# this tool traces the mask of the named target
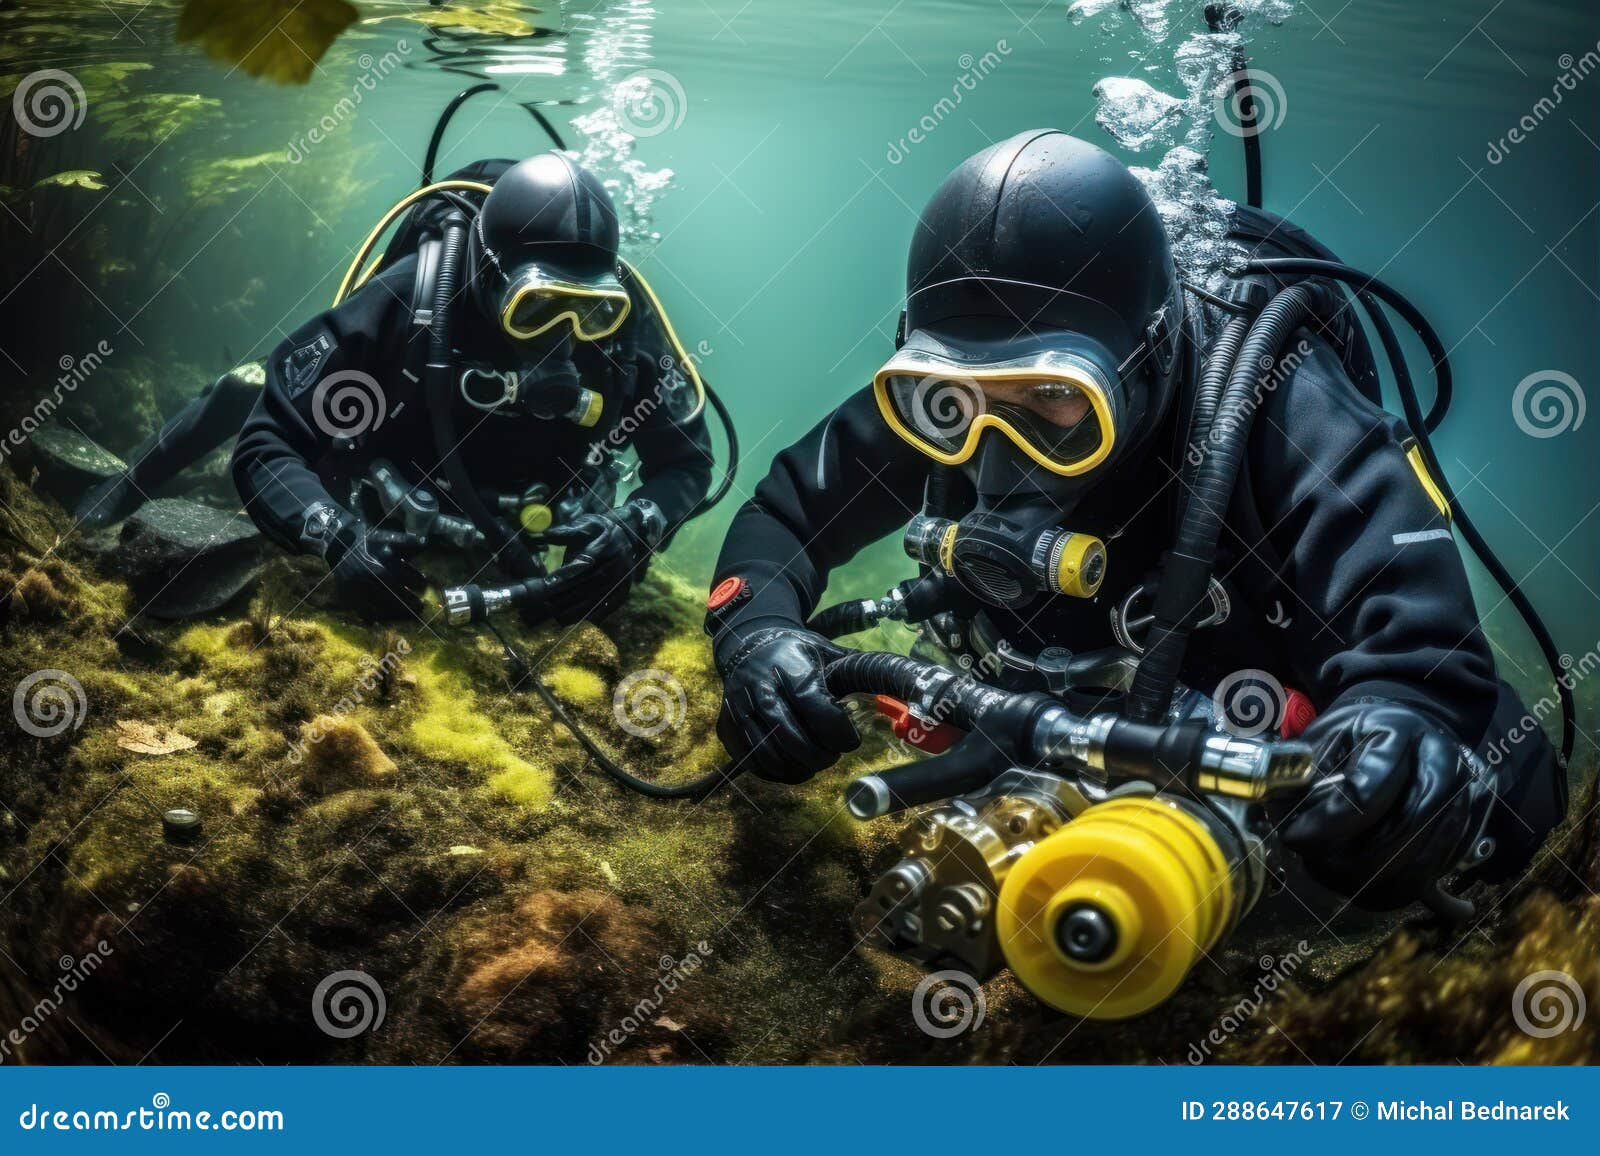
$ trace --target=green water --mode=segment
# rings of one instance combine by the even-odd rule
[[[5,69],[76,68],[91,60],[150,61],[133,92],[201,93],[221,100],[220,116],[151,144],[96,144],[102,109],[91,100],[84,128],[36,143],[34,176],[68,167],[125,172],[95,227],[131,267],[116,299],[42,264],[63,297],[50,308],[77,321],[52,343],[9,327],[4,346],[25,380],[46,379],[57,358],[98,338],[173,368],[157,386],[165,409],[234,359],[261,355],[328,298],[371,220],[415,183],[424,144],[440,106],[487,62],[506,91],[466,106],[448,139],[439,170],[485,155],[522,155],[542,143],[518,101],[536,100],[576,148],[586,140],[575,120],[605,112],[618,81],[654,69],[667,123],[653,135],[589,144],[591,158],[626,197],[663,180],[631,247],[732,408],[747,450],[737,492],[749,494],[772,457],[866,380],[890,350],[915,212],[944,173],[969,153],[1024,128],[1051,124],[1113,146],[1095,123],[1091,85],[1104,76],[1137,76],[1178,95],[1171,50],[1201,24],[1197,5],[1167,4],[1170,32],[1157,43],[1116,6],[1077,22],[1060,0],[937,0],[866,4],[835,1],[576,2],[523,13],[542,33],[514,41],[435,41],[406,20],[359,26],[335,43],[306,87],[276,88],[174,44],[175,4],[23,4],[1,18],[10,30],[37,25],[64,6],[72,22],[5,58]],[[1454,350],[1458,400],[1435,442],[1467,505],[1548,616],[1562,648],[1581,655],[1600,639],[1600,486],[1596,486],[1600,414],[1555,437],[1530,437],[1513,421],[1513,391],[1536,370],[1570,373],[1591,400],[1600,374],[1596,325],[1600,283],[1600,76],[1587,76],[1497,164],[1485,153],[1553,90],[1567,54],[1580,58],[1600,41],[1600,17],[1586,0],[1319,3],[1300,3],[1282,26],[1250,23],[1252,60],[1283,86],[1283,123],[1265,137],[1267,207],[1290,214],[1353,263],[1375,270],[1416,299]],[[286,149],[291,157],[210,208],[186,208],[186,167],[196,159]],[[735,502],[682,535],[666,564],[703,581]],[[1512,671],[1536,671],[1531,649],[1493,584],[1479,581],[1479,594]],[[876,590],[905,566],[885,544],[839,580],[840,588]],[[1216,135],[1213,178],[1227,196],[1242,193],[1238,141]],[[318,144],[306,134],[377,71],[358,108]],[[401,15],[427,6],[360,2],[363,16]],[[118,425],[100,416],[98,435],[115,443]],[[1160,148],[1126,159],[1154,165]],[[26,271],[11,294],[33,294]]]

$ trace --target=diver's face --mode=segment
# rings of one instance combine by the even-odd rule
[[[1065,429],[1072,429],[1092,414],[1092,406],[1086,394],[1076,386],[1066,382],[1043,380],[1032,382],[991,382],[982,384],[986,408],[999,407],[1025,410],[1052,425]]]

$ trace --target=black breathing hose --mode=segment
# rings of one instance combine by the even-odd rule
[[[1452,511],[1453,524],[1523,618],[1552,673],[1563,714],[1561,752],[1563,765],[1570,761],[1575,742],[1575,704],[1558,647],[1538,611],[1471,520],[1440,465],[1429,436],[1443,416],[1454,394],[1447,352],[1441,340],[1416,307],[1395,289],[1343,263],[1303,258],[1252,260],[1246,271],[1325,276],[1345,284],[1360,300],[1372,320],[1393,372],[1405,418],[1431,476]],[[1432,359],[1437,383],[1436,399],[1425,419],[1397,337],[1368,291],[1394,308],[1417,332]]]
[[[577,721],[493,622],[489,621],[487,625],[498,641],[515,676],[514,687],[527,680],[554,715],[607,776],[623,787],[645,797],[661,800],[684,799],[700,802],[739,775],[744,768],[739,761],[730,761],[709,774],[683,784],[667,785],[654,783],[632,774],[607,754]]]
[[[437,120],[431,135],[421,173],[421,185],[426,186],[434,183],[434,172],[439,151],[447,128],[456,113],[465,102],[481,93],[500,90],[501,86],[493,82],[485,82],[470,87],[457,94],[447,105]],[[522,107],[531,114],[557,148],[563,150],[567,147],[558,132],[544,114],[530,103],[523,103]]]
[[[701,380],[707,402],[716,413],[723,428],[728,447],[728,460],[721,479],[716,488],[699,503],[689,518],[697,517],[709,511],[721,502],[732,487],[739,464],[740,448],[736,431],[730,414],[721,398],[710,385]]]
[[[1252,324],[1230,369],[1228,380],[1207,430],[1195,432],[1203,441],[1203,458],[1194,474],[1193,487],[1176,539],[1164,562],[1145,650],[1125,703],[1129,718],[1147,722],[1162,718],[1168,708],[1195,621],[1195,609],[1208,594],[1220,533],[1236,484],[1262,391],[1260,385],[1287,339],[1314,314],[1328,290],[1311,284],[1297,284],[1273,296]]]
[[[464,215],[452,210],[444,224],[429,333],[428,357],[425,369],[425,385],[439,467],[450,484],[452,497],[483,535],[497,561],[518,580],[540,577],[543,569],[521,540],[509,532],[482,500],[461,458],[459,434],[454,418],[452,401],[454,300],[461,289],[461,267],[467,227]]]
[[[1180,507],[1187,508],[1199,464],[1199,453],[1211,428],[1223,391],[1240,349],[1250,331],[1255,315],[1229,317],[1209,351],[1196,389],[1190,426],[1190,444],[1186,448],[1181,465]]]

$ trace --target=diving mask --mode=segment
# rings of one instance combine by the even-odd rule
[[[617,332],[631,311],[631,298],[616,276],[610,272],[583,277],[533,263],[516,272],[499,295],[497,314],[504,333],[517,340],[527,340],[541,336],[563,324],[570,325],[573,336],[582,341],[599,341]]]
[[[925,330],[916,332],[874,376],[874,393],[885,422],[903,439],[942,465],[961,465],[973,457],[986,430],[996,431],[1041,468],[1063,477],[1074,477],[1095,469],[1113,452],[1121,406],[1116,371],[1105,351],[1090,339],[1067,332],[1045,332],[1018,340],[987,340],[979,333],[969,333],[958,342]]]

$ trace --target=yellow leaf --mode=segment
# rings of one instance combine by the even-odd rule
[[[237,66],[248,73],[283,83],[305,83],[318,60],[341,32],[358,18],[357,10],[345,0],[187,0],[178,23],[178,40],[198,43],[214,59]]]
[[[197,745],[195,740],[172,729],[141,721],[117,720],[115,724],[118,732],[117,745],[123,749],[146,755],[165,755],[192,748]]]

